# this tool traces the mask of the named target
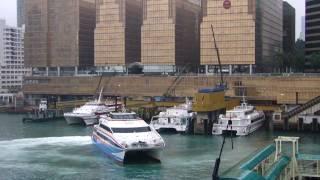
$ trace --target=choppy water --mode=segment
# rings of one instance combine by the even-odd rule
[[[37,124],[23,124],[21,121],[22,116],[18,115],[10,115],[0,114],[0,180],[23,179],[68,179],[73,180],[82,179],[86,180],[95,179],[119,180],[124,179],[162,179],[166,180],[177,179],[210,179],[215,158],[217,157],[220,147],[222,141],[222,137],[189,136],[181,135],[163,135],[167,145],[162,155],[162,164],[133,164],[121,166],[110,160],[93,145],[90,138],[91,128],[79,126],[69,126],[63,121],[52,122]],[[222,163],[222,171],[233,166],[239,161],[266,145],[272,143],[273,138],[279,135],[302,136],[302,149],[307,152],[312,153],[320,153],[320,134],[272,133],[264,131],[259,131],[253,135],[246,137],[239,137],[234,139],[235,150],[231,150],[231,144],[228,139],[223,156]]]

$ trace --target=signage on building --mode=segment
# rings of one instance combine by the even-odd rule
[[[224,8],[226,9],[230,9],[231,7],[231,1],[229,0],[224,0],[223,5]]]

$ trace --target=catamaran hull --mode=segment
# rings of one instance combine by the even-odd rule
[[[154,125],[150,125],[157,131],[160,132],[168,130],[174,130],[179,133],[186,133],[187,131],[187,127],[186,125],[182,126],[170,125],[158,125],[152,124]]]
[[[83,124],[84,122],[82,118],[81,117],[69,116],[64,116],[66,121],[68,125]]]
[[[160,162],[160,159],[161,149],[126,149],[119,147],[113,143],[105,142],[101,141],[98,136],[94,134],[92,137],[92,140],[95,145],[103,152],[109,157],[114,160],[120,163],[125,163],[127,158],[128,158],[129,154],[139,153],[151,158],[159,162]]]
[[[98,123],[98,120],[99,118],[95,116],[93,117],[87,117],[83,118],[83,120],[86,125],[86,126],[90,126],[94,125]]]
[[[228,130],[226,125],[216,124],[215,123],[212,130],[212,134],[215,135],[221,135],[225,132],[228,131],[235,132],[237,136],[246,136],[252,133],[258,129],[263,126],[265,120],[264,119],[255,122],[247,126],[232,126],[232,130],[229,126]]]
[[[98,123],[98,116],[86,115],[79,115],[65,114],[64,116],[66,120],[67,124],[71,125],[80,124],[84,124],[88,126],[93,125]]]
[[[115,146],[110,144],[111,143],[106,143],[99,140],[96,135],[93,135],[92,138],[94,144],[103,152],[109,157],[117,161],[118,162],[122,163],[124,162],[125,154],[125,149],[118,147]]]

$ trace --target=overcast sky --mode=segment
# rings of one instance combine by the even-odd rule
[[[1,1],[0,6],[0,18],[2,19],[6,19],[6,20],[9,25],[16,26],[16,0],[0,0]],[[285,0],[288,2],[293,6],[296,8],[296,37],[299,37],[301,30],[301,17],[305,15],[305,1],[303,0]]]

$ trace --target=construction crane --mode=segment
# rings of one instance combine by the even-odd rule
[[[188,64],[184,65],[182,69],[178,74],[177,76],[172,83],[168,88],[164,94],[165,97],[170,97],[174,96],[174,92],[176,88],[181,82],[183,79],[183,72],[186,72],[184,71],[188,72],[190,67],[190,66],[189,62]]]
[[[219,48],[218,48],[215,36],[215,34],[214,29],[212,24],[211,27],[214,43],[214,47],[216,51],[217,55],[218,63],[219,63],[220,77],[220,87],[225,87],[226,85],[224,81],[224,79],[222,71],[222,66],[220,56]]]
[[[215,36],[213,25],[211,25],[211,27],[214,43],[214,47],[216,51],[219,65],[220,73],[220,88],[223,88],[224,92],[226,90],[227,86],[225,82],[224,81],[224,77],[223,77],[221,61],[220,56],[219,48],[218,48]],[[219,172],[221,160],[222,155],[226,139],[226,135],[224,133],[223,137],[223,141],[218,158],[216,159],[212,176],[212,180],[219,180]],[[232,130],[232,122],[231,118],[228,122],[226,129],[227,131],[230,126],[231,130]],[[232,135],[231,133],[231,138],[232,148],[233,150],[233,142]]]

